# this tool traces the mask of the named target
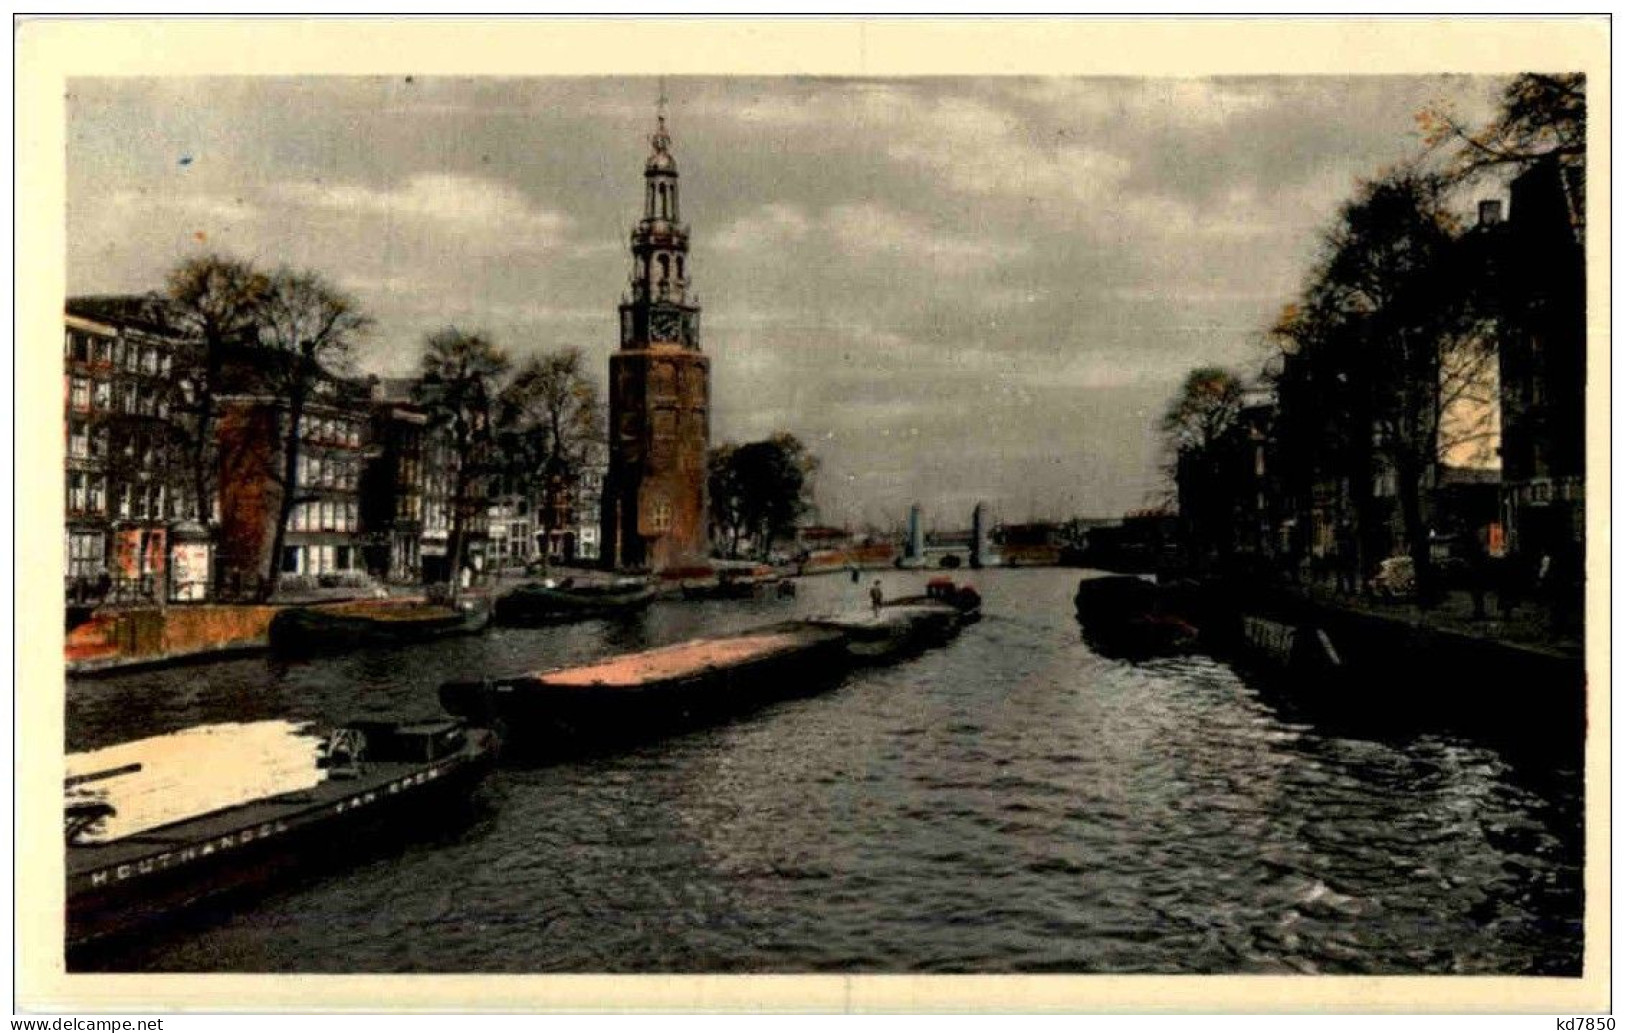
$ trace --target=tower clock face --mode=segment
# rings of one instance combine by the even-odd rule
[[[651,337],[658,340],[674,340],[678,339],[681,320],[678,312],[667,310],[656,310],[650,314]]]

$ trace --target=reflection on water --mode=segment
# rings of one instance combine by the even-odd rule
[[[367,854],[358,865],[286,884],[233,913],[166,930],[94,962],[111,969],[259,971],[693,971],[1578,973],[1582,947],[1579,777],[1562,769],[1534,777],[1487,746],[1442,732],[1333,729],[1281,710],[1228,667],[1198,656],[1130,665],[1091,653],[1070,614],[1075,571],[977,571],[987,616],[950,646],[896,667],[861,671],[823,695],[781,703],[727,723],[607,756],[507,765],[492,776],[471,819],[429,840]],[[291,663],[254,659],[77,683],[68,690],[68,743],[74,750],[207,721],[289,716],[332,722],[361,713],[432,711],[441,680],[560,664],[862,602],[868,584],[828,577],[803,581],[797,600],[659,604],[634,619],[557,628],[496,630],[482,637]],[[885,575],[888,595],[917,589],[922,575]]]

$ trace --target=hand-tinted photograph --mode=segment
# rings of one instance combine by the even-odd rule
[[[694,75],[69,77],[66,92],[66,285],[63,312],[66,963],[70,972],[1583,975],[1586,827],[1587,77],[1562,70],[1503,75],[830,77]]]

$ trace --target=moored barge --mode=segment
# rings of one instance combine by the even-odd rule
[[[66,849],[66,939],[69,952],[151,925],[219,896],[248,889],[305,864],[328,859],[346,845],[363,843],[376,836],[428,830],[437,817],[461,805],[493,764],[499,744],[494,732],[442,718],[412,723],[365,721],[350,723],[333,736],[327,777],[315,786],[200,815],[104,843],[76,844],[71,837],[77,822],[95,821],[95,814],[67,815],[70,839]]]
[[[418,600],[386,600],[382,599],[289,608],[275,615],[268,628],[269,645],[278,652],[294,653],[353,648],[357,646],[401,644],[428,641],[448,636],[481,632],[490,623],[491,607],[483,600],[469,599],[446,605]]]
[[[522,585],[498,598],[494,607],[494,617],[498,623],[514,625],[542,625],[632,614],[647,607],[655,599],[656,591],[640,579],[606,584],[582,585],[535,582]]]
[[[449,712],[502,728],[505,739],[589,741],[639,734],[722,713],[740,712],[811,689],[839,677],[847,665],[842,632],[804,622],[789,622],[730,636],[695,640],[606,659],[584,666],[478,681],[458,681],[441,685],[440,701]]]

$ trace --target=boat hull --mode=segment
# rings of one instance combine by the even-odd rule
[[[271,649],[284,653],[317,652],[373,645],[395,645],[427,641],[450,636],[479,633],[490,623],[490,610],[479,605],[469,609],[404,619],[394,619],[329,612],[317,607],[297,607],[279,612],[269,625],[268,634]]]
[[[1178,597],[1170,590],[1147,579],[1130,575],[1113,575],[1082,580],[1074,597],[1075,612],[1084,639],[1097,653],[1113,659],[1140,660],[1192,651],[1198,644],[1198,630],[1176,612]]]
[[[545,675],[447,683],[440,688],[440,703],[451,713],[501,729],[504,741],[520,744],[585,745],[645,737],[749,711],[778,700],[815,691],[838,680],[848,667],[843,638],[837,633],[808,626],[773,629],[798,636],[793,646],[745,660],[702,667],[635,685],[578,684],[564,685],[549,683]]]
[[[904,600],[883,606],[877,614],[817,619],[814,623],[840,632],[844,636],[847,658],[855,665],[878,665],[894,662],[950,641],[972,616],[951,606],[922,599]]]
[[[431,762],[390,762],[371,764],[356,778],[330,778],[315,789],[251,803],[103,845],[67,848],[66,945],[70,958],[182,914],[205,914],[205,904],[243,893],[299,871],[319,868],[370,844],[407,839],[422,832],[425,822],[466,806],[469,795],[492,767],[500,744],[491,730],[471,728],[457,753]]]
[[[553,624],[626,615],[644,610],[656,596],[654,589],[643,587],[629,592],[578,592],[540,588],[521,588],[499,598],[494,606],[494,619],[500,624],[525,626]]]

